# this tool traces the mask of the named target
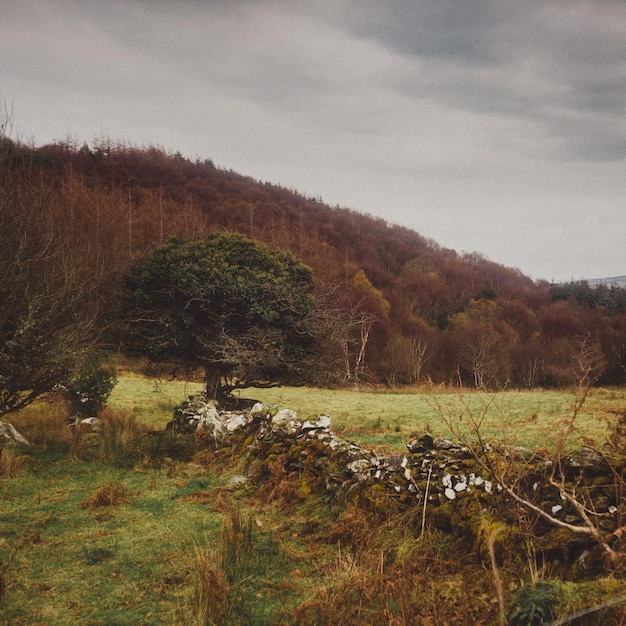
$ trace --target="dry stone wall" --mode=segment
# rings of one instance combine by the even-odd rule
[[[480,532],[480,520],[484,511],[503,520],[514,530],[523,522],[526,532],[532,532],[539,548],[551,559],[561,559],[579,577],[597,566],[597,547],[587,535],[567,532],[519,506],[468,449],[448,439],[436,438],[426,433],[408,442],[406,454],[382,455],[340,438],[332,432],[330,416],[319,415],[313,419],[300,419],[294,410],[284,409],[275,411],[259,402],[246,412],[220,411],[202,396],[196,396],[176,410],[168,428],[177,432],[199,433],[214,450],[241,458],[247,476],[238,478],[238,485],[248,480],[260,484],[269,474],[271,465],[280,461],[290,472],[296,472],[308,489],[318,488],[342,503],[357,498],[378,506],[419,507],[433,524],[445,532],[464,535],[475,542]],[[607,536],[619,529],[626,511],[621,489],[624,459],[614,459],[610,465],[602,454],[590,448],[585,448],[561,461],[568,491],[585,494],[595,523]],[[514,463],[513,455],[519,460],[515,487],[519,494],[557,519],[575,525],[584,523],[579,513],[548,480],[552,467],[545,459],[526,460],[531,456],[526,450],[493,450],[503,463]]]

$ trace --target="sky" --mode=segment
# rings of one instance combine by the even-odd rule
[[[0,0],[0,100],[11,112],[14,136],[37,145],[69,139],[81,142],[107,138],[144,147],[155,146],[275,184],[410,228],[457,253],[476,252],[536,279],[563,281],[626,275],[626,1],[620,0],[218,0]]]

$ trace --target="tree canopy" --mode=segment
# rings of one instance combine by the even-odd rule
[[[263,244],[237,234],[214,233],[201,240],[190,241],[173,239],[134,263],[127,275],[131,344],[155,361],[184,367],[187,371],[200,368],[204,370],[208,395],[223,403],[234,390],[247,387],[272,386],[293,381],[299,376],[302,360],[311,341],[307,320],[314,306],[312,270],[288,253],[276,251]]]
[[[313,269],[316,281],[316,351],[309,357],[306,370],[318,385],[383,381],[409,384],[430,379],[437,383],[527,386],[571,385],[571,360],[580,339],[590,336],[599,342],[607,364],[598,384],[619,385],[626,383],[626,288],[582,283],[556,285],[532,279],[474,253],[460,255],[408,229],[347,209],[332,207],[284,187],[261,182],[214,165],[211,161],[190,160],[155,148],[144,149],[102,138],[93,141],[91,148],[70,140],[35,148],[3,137],[0,109],[0,175],[14,190],[13,210],[1,218],[4,229],[2,253],[15,253],[18,232],[36,215],[35,207],[44,205],[47,222],[37,233],[51,228],[55,262],[46,263],[39,254],[42,271],[19,270],[29,281],[28,294],[70,278],[68,284],[50,291],[60,295],[59,307],[42,307],[48,315],[67,302],[75,315],[96,314],[92,329],[107,340],[107,350],[117,344],[121,302],[125,275],[136,259],[175,236],[196,240],[211,232],[239,233],[276,249],[288,250]],[[473,318],[476,301],[489,300],[497,304],[484,324],[493,326],[493,334]],[[20,348],[9,356],[4,368],[17,382],[27,380],[14,365]],[[0,306],[9,316],[3,341],[13,341],[14,305]],[[76,334],[61,336],[61,348],[74,353]],[[464,322],[468,322],[475,351],[468,352]],[[13,280],[10,258],[0,279]],[[55,279],[41,279],[55,267],[62,269]],[[28,354],[35,357],[41,345],[34,341]],[[62,317],[47,326],[54,329],[67,321]],[[45,354],[60,354],[55,346]]]

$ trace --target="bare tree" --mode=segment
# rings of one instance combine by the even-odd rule
[[[72,249],[61,236],[49,190],[37,180],[23,163],[12,162],[9,150],[0,154],[0,416],[25,407],[39,396],[68,381],[74,372],[92,328],[94,315],[84,303],[86,292],[93,287],[93,281],[82,273],[77,259],[73,258]],[[0,123],[0,128],[7,129],[7,122]]]
[[[520,488],[527,468],[533,459],[525,460],[506,447],[497,450],[484,437],[489,414],[494,411],[494,396],[487,394],[481,408],[471,407],[469,401],[463,401],[465,409],[461,417],[446,410],[437,395],[433,394],[436,410],[450,431],[467,449],[478,464],[490,477],[516,504],[552,525],[579,535],[586,535],[599,545],[611,564],[618,565],[623,561],[624,555],[616,551],[611,544],[611,539],[623,529],[607,534],[600,525],[601,514],[597,512],[582,481],[568,481],[563,461],[568,441],[575,429],[575,423],[587,398],[591,386],[601,374],[603,366],[602,354],[598,343],[588,336],[578,340],[576,352],[571,355],[572,372],[577,379],[571,411],[560,423],[556,436],[554,448],[549,455],[543,454],[543,462],[547,468],[545,479],[548,485],[558,493],[561,501],[570,505],[580,522],[567,521],[558,517],[554,512],[545,510]]]

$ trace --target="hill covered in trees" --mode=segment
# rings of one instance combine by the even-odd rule
[[[437,382],[487,387],[509,385],[523,387],[568,385],[586,376],[607,384],[623,384],[626,378],[626,291],[616,286],[592,287],[585,283],[557,285],[533,281],[517,270],[494,263],[475,253],[460,255],[408,229],[346,208],[332,207],[294,191],[216,167],[211,161],[192,160],[154,148],[139,148],[101,140],[80,146],[67,142],[33,148],[5,137],[0,138],[0,164],[4,199],[2,249],[7,250],[25,244],[29,230],[51,235],[34,253],[56,259],[58,289],[70,289],[78,310],[90,313],[89,328],[112,346],[124,348],[124,277],[132,263],[173,236],[196,240],[212,232],[236,232],[292,254],[312,268],[316,284],[315,348],[307,368],[310,383],[329,384],[372,382],[411,384],[429,379]],[[30,281],[43,281],[48,263],[35,273],[24,273],[24,289],[29,290]]]

